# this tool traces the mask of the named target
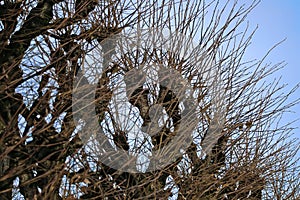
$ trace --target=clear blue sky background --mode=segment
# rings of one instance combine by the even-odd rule
[[[247,53],[247,57],[254,58],[261,58],[273,45],[286,38],[286,41],[275,49],[272,52],[266,61],[271,62],[274,64],[283,61],[285,61],[288,65],[273,76],[278,77],[282,76],[282,83],[288,84],[286,91],[294,87],[298,83],[300,82],[300,12],[300,0],[262,0],[260,4],[252,11],[248,18],[251,27],[258,25],[258,29],[252,41],[252,44]],[[300,104],[292,108],[295,113],[287,114],[283,120],[286,121],[291,121],[300,118]],[[300,90],[297,90],[290,100],[294,100],[300,97]],[[296,137],[300,138],[300,129],[295,131]],[[293,125],[300,128],[300,121],[298,121]]]

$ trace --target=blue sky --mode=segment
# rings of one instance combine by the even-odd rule
[[[260,4],[250,13],[248,19],[252,28],[258,25],[258,29],[252,41],[252,44],[247,53],[247,57],[254,58],[261,58],[273,45],[286,38],[286,41],[276,48],[272,52],[266,60],[266,62],[271,62],[275,64],[284,60],[287,64],[284,68],[274,75],[274,77],[278,77],[282,76],[282,83],[288,83],[287,90],[293,88],[296,84],[300,82],[300,29],[300,0],[262,0]],[[295,113],[287,114],[283,120],[286,121],[291,121],[300,118],[300,104],[292,108]],[[297,90],[290,100],[300,98],[300,90]],[[300,137],[300,129],[294,132],[299,139]],[[298,121],[293,125],[300,128],[300,121]]]

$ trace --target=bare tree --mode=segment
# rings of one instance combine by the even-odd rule
[[[296,155],[299,149],[299,143],[292,136],[293,131],[292,124],[281,124],[282,115],[298,102],[287,103],[287,99],[298,87],[283,95],[283,87],[277,79],[269,83],[266,78],[281,68],[285,63],[271,65],[264,62],[268,54],[259,61],[247,61],[243,59],[255,30],[251,32],[245,20],[248,14],[260,2],[255,0],[246,4],[231,0],[222,3],[217,1],[167,0],[136,1],[126,0],[76,0],[72,1],[54,0],[2,0],[0,4],[0,67],[0,199],[169,199],[299,199],[299,164]],[[158,157],[165,153],[165,157]]]

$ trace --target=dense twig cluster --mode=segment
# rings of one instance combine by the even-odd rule
[[[281,63],[273,66],[263,64],[265,58],[259,61],[245,62],[243,57],[254,32],[249,34],[243,23],[247,15],[257,4],[256,0],[246,5],[240,5],[238,1],[229,0],[223,4],[218,1],[165,0],[160,1],[100,0],[41,0],[37,1],[19,0],[2,0],[0,7],[0,199],[196,199],[299,199],[299,171],[295,155],[299,148],[296,142],[290,138],[293,129],[290,124],[281,126],[279,122],[282,114],[296,103],[285,104],[286,100],[294,90],[284,96],[280,94],[283,87],[276,81],[264,85],[263,80],[281,67]],[[188,116],[200,120],[192,132],[193,141],[174,162],[152,171],[146,169],[152,165],[151,152],[158,151],[169,144],[182,128],[184,119],[188,123],[186,111],[191,106],[183,103],[180,95],[189,96],[195,100],[196,110]],[[74,89],[80,91],[83,99],[90,95],[86,87],[94,81],[90,69],[99,70],[101,75],[97,78],[93,105],[96,114],[86,113],[98,121],[99,126],[109,140],[105,143],[96,136],[84,136],[81,132],[89,123],[81,124],[74,111]],[[96,154],[108,149],[118,155],[118,149],[137,156],[137,168],[141,173],[133,173],[116,169],[102,162]],[[188,84],[192,91],[167,74],[159,71],[160,67],[176,71]],[[166,33],[175,33],[167,43],[162,45],[162,36]],[[215,104],[222,98],[222,113],[217,112]],[[215,86],[216,71],[218,75],[219,85]],[[154,38],[145,38],[144,30]],[[133,43],[129,39],[138,32],[133,41],[142,41]],[[148,130],[156,130],[155,134],[147,135]],[[80,87],[74,83],[81,76]],[[175,85],[179,85],[177,93],[171,88]],[[143,135],[135,134],[137,127]],[[222,90],[222,97],[214,98]],[[181,151],[180,146],[172,151]],[[131,73],[139,70],[139,75]]]

